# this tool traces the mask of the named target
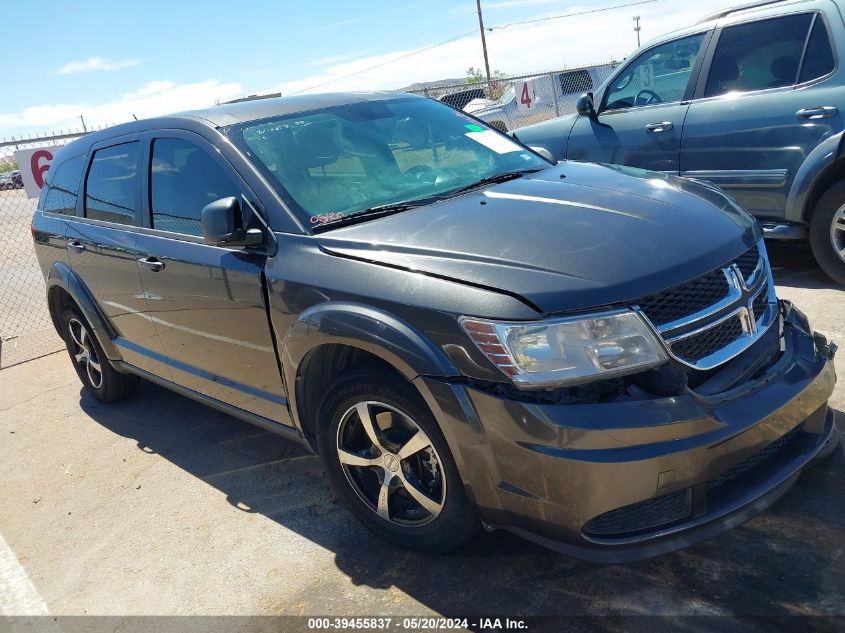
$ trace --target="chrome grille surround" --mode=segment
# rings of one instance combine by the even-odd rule
[[[777,315],[777,300],[767,253],[762,239],[756,246],[720,270],[727,282],[727,293],[723,298],[709,306],[669,322],[655,325],[641,305],[634,307],[659,335],[671,356],[680,363],[699,370],[707,370],[715,368],[740,354],[760,338],[774,321]],[[750,268],[747,264],[748,255],[753,251],[759,254],[757,263],[750,275],[744,276],[738,261],[746,271]],[[711,350],[708,346],[717,346]]]

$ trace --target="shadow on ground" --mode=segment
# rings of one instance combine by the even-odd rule
[[[506,533],[479,533],[470,543],[449,555],[433,557],[396,549],[374,538],[348,514],[326,484],[319,461],[298,445],[258,429],[146,382],[133,399],[105,407],[82,393],[80,406],[97,422],[116,433],[134,439],[141,450],[157,454],[223,492],[234,506],[269,518],[334,552],[337,568],[355,584],[384,589],[394,587],[442,615],[491,613],[516,615],[695,614],[769,615],[845,614],[845,563],[843,559],[845,455],[842,449],[804,474],[792,490],[770,509],[744,525],[706,543],[655,559],[627,565],[599,566],[552,553]],[[280,594],[271,608],[281,612],[294,603],[308,612],[344,614],[344,593],[327,582],[301,591],[301,595]],[[788,249],[773,254],[776,274],[806,286],[831,284],[800,249]],[[369,613],[404,611],[383,592]]]

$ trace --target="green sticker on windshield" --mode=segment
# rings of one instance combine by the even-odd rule
[[[482,132],[486,129],[481,126],[474,124],[468,124],[464,127],[472,132]]]

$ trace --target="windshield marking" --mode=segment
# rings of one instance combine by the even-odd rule
[[[487,197],[493,198],[545,203],[566,206],[571,206],[594,210],[645,221],[654,224],[659,224],[649,219],[635,214],[580,202],[521,194],[516,194],[493,191],[486,191],[482,194]]]

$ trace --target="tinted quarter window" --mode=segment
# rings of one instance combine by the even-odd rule
[[[628,65],[612,82],[607,92],[605,110],[611,110],[680,101],[685,93],[693,67],[700,52],[704,34],[697,34],[658,46],[645,52]]]
[[[77,197],[85,162],[85,155],[79,155],[52,167],[48,172],[40,206],[42,211],[70,215],[74,215],[76,211]]]
[[[798,83],[801,83],[822,77],[833,71],[835,63],[831,44],[822,18],[817,16],[812,29]]]
[[[219,164],[205,151],[187,140],[162,138],[154,141],[150,174],[152,226],[157,229],[201,237],[202,233],[200,220],[202,209],[209,203],[224,197],[239,196],[240,192]]]
[[[725,28],[721,34],[711,66],[707,82],[705,96],[715,96],[728,93],[758,90],[792,85],[796,83],[802,52],[813,15],[808,13],[760,21]]]
[[[137,167],[140,148],[140,143],[136,141],[97,150],[94,154],[88,174],[86,184],[85,214],[88,218],[130,225],[135,225],[135,218],[138,180],[137,175]]]

